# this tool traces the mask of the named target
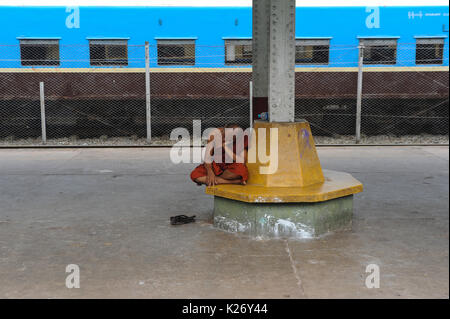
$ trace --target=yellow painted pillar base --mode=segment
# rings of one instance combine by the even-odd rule
[[[363,185],[349,174],[340,172],[322,170],[309,124],[308,122],[282,123],[256,121],[254,125],[254,133],[251,139],[247,166],[249,170],[249,179],[247,185],[220,185],[206,188],[206,193],[212,195],[245,202],[256,203],[321,202],[358,193],[363,190]]]
[[[256,160],[250,160],[247,164],[249,171],[249,179],[248,184],[269,187],[304,187],[324,182],[324,177],[311,132],[309,122],[285,123],[263,122],[255,122],[254,128],[255,132],[249,150],[249,154],[256,154]],[[265,161],[264,156],[266,153],[275,155],[273,160]],[[262,156],[258,156],[258,150],[263,152]],[[272,166],[271,172],[267,172]]]

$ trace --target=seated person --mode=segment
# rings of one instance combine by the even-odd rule
[[[248,135],[243,135],[233,136],[233,141],[227,142],[225,132],[227,128],[232,129],[239,129],[242,131],[238,125],[232,124],[216,130],[210,135],[206,149],[204,163],[195,168],[191,174],[191,179],[198,185],[204,184],[208,186],[212,186],[222,184],[238,184],[245,185],[248,179],[248,170],[245,164],[247,160],[248,142]],[[237,139],[243,136],[243,147],[238,147]],[[214,160],[219,158],[219,162]]]

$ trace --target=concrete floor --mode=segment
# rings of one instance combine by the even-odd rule
[[[365,192],[356,196],[353,231],[328,236],[317,240],[297,241],[291,240],[257,241],[216,230],[211,226],[212,198],[188,180],[188,174],[194,165],[174,165],[168,160],[169,149],[120,149],[0,150],[0,298],[89,298],[94,297],[117,298],[400,298],[449,298],[449,147],[353,147],[343,148],[321,147],[319,153],[323,167],[350,172],[365,184]],[[65,285],[67,264],[78,264],[81,270],[81,289],[67,289]],[[366,269],[367,264],[378,264],[381,272],[380,289],[365,288]],[[169,217],[178,214],[196,214],[199,219],[198,223],[177,227],[169,226]]]

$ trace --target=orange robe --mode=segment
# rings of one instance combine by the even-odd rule
[[[248,169],[244,163],[225,163],[225,153],[223,155],[222,163],[216,163],[214,160],[212,163],[212,167],[213,171],[216,176],[220,176],[226,169],[233,173],[240,176],[244,182],[248,180]],[[198,178],[207,175],[207,171],[205,165],[206,164],[201,164],[192,171],[190,176],[193,181]],[[244,136],[244,148],[248,151],[248,136]],[[233,150],[236,154],[236,145],[233,145]]]
[[[248,178],[248,170],[245,164],[241,163],[217,163],[213,161],[212,164],[212,168],[215,175],[218,176],[222,174],[226,169],[233,173],[237,175],[241,176],[242,180],[247,182]],[[201,164],[192,171],[190,176],[193,181],[198,178],[207,175],[207,171],[205,165]]]

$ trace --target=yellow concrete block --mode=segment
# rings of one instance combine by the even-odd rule
[[[358,193],[363,191],[363,185],[357,180],[347,173],[332,171],[328,170],[324,170],[325,178],[324,182],[304,187],[268,187],[249,184],[244,186],[240,185],[219,185],[206,188],[206,193],[212,195],[240,201],[252,203],[278,203],[301,202],[318,202],[325,201]]]
[[[282,123],[256,121],[254,125],[255,132],[255,136],[250,144],[249,151],[249,155],[253,151],[257,151],[263,144],[264,139],[259,140],[261,133],[265,133],[266,137],[265,140],[266,154],[273,152],[273,137],[270,132],[272,128],[276,128],[278,132],[278,168],[274,174],[261,174],[260,167],[268,167],[271,163],[261,163],[261,158],[256,155],[256,163],[246,163],[249,170],[249,179],[248,184],[269,187],[303,187],[324,182],[324,178],[322,170],[315,146],[310,127],[308,122]]]
[[[255,162],[250,162],[246,164],[249,170],[249,179],[246,185],[220,185],[206,188],[206,193],[212,195],[245,202],[256,203],[321,202],[358,193],[363,190],[363,185],[349,174],[340,172],[328,171],[323,173],[308,122],[281,123],[256,121],[254,126],[255,132],[249,147],[249,154],[256,150],[255,154],[259,154],[256,149],[266,147],[266,155],[275,152],[278,161],[277,170],[270,174],[261,174],[261,168],[271,166],[271,162],[264,163],[258,155]],[[271,128],[278,128],[278,151],[273,143],[273,137],[270,132]],[[266,139],[261,138],[265,131]]]

